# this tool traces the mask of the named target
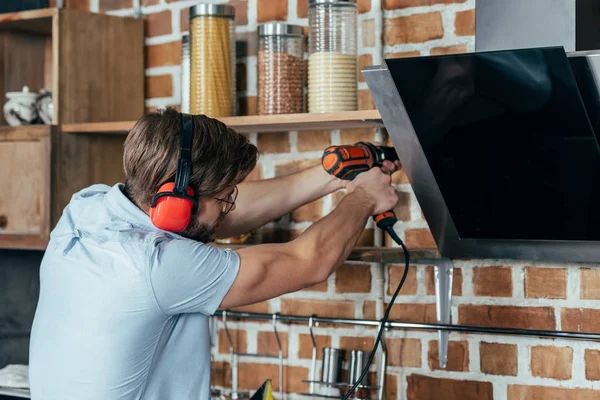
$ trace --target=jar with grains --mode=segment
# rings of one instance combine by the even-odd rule
[[[309,0],[309,50],[308,73],[308,112],[315,113],[357,110],[357,8],[355,0]]]
[[[190,8],[190,114],[204,114],[211,117],[231,116],[236,114],[235,49],[235,8],[229,5],[217,4],[207,4],[201,3]]]
[[[302,26],[276,22],[260,24],[258,29],[259,45],[257,68],[258,94],[258,115],[300,113],[304,112],[304,88],[305,84],[304,49],[304,32]]]

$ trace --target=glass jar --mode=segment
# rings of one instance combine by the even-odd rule
[[[236,115],[235,48],[235,7],[228,5],[202,3],[190,8],[190,107],[190,114],[204,114],[211,117],[220,117]]]
[[[259,43],[257,66],[258,96],[258,115],[281,114],[300,113],[304,112],[304,89],[305,83],[304,44],[304,32],[302,26],[276,22],[260,24],[258,29]]]
[[[189,113],[190,105],[190,38],[188,33],[184,33],[182,37],[181,44],[182,51],[181,52],[181,113]]]
[[[308,111],[314,113],[357,110],[357,8],[355,0],[309,0],[309,51],[308,74]]]

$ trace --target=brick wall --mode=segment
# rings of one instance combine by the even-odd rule
[[[438,363],[437,332],[395,331],[387,333],[389,365],[386,380],[388,399],[593,399],[600,395],[600,356],[600,345],[586,342],[450,333],[448,368],[441,370]],[[452,315],[453,323],[493,326],[567,330],[591,332],[600,330],[600,271],[574,265],[511,263],[495,260],[466,260],[455,263]],[[378,64],[383,58],[474,51],[474,0],[359,0],[359,66]],[[325,283],[294,294],[244,308],[248,311],[359,318],[379,318],[383,313],[382,294],[386,305],[402,274],[402,266],[393,265],[382,269],[377,265],[347,264]],[[146,57],[146,107],[150,109],[180,103],[180,33],[188,29],[187,10],[196,1],[156,0],[67,0],[67,6],[120,15],[133,15],[132,7],[141,1],[147,22]],[[288,174],[318,162],[323,149],[330,144],[351,143],[360,140],[386,140],[382,133],[370,130],[254,133],[249,136],[263,155],[253,177],[267,178]],[[251,115],[256,109],[256,31],[258,23],[275,20],[307,25],[307,0],[235,0],[238,43],[238,89],[240,109]],[[432,266],[411,268],[406,284],[391,314],[392,319],[419,322],[435,322],[435,295]],[[307,327],[300,325],[281,325],[280,330],[286,357],[284,389],[289,393],[305,392],[311,356],[311,343]],[[409,247],[431,247],[435,244],[405,174],[398,173],[394,182],[400,194],[398,232]],[[338,193],[305,206],[256,233],[255,240],[282,241],[295,237],[315,220],[331,211],[342,196]],[[277,345],[269,323],[247,321],[230,323],[237,350],[242,352],[276,354]],[[374,342],[374,329],[330,327],[315,328],[320,355],[322,346],[369,350]],[[277,388],[277,364],[270,358],[241,358],[238,374],[239,389],[255,389],[269,376]],[[214,353],[213,384],[227,388],[232,381],[224,326],[219,322]],[[368,223],[360,245],[380,245],[384,239]],[[373,108],[373,103],[363,79],[359,76],[359,108]],[[292,393],[292,400],[305,398]]]

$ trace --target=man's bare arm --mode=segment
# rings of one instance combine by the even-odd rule
[[[390,184],[391,177],[376,168],[359,176],[348,187],[350,193],[345,197],[332,213],[315,223],[295,240],[282,244],[268,244],[252,246],[238,250],[241,261],[239,273],[231,289],[221,304],[221,308],[229,308],[251,304],[273,298],[283,294],[293,292],[323,281],[345,261],[354,247],[370,216],[393,208],[397,201],[397,194]]]

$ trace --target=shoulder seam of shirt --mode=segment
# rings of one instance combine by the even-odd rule
[[[157,307],[163,315],[168,317],[172,317],[163,310],[159,303],[157,298],[152,284],[151,273],[153,266],[149,265],[146,269],[146,281],[148,288],[155,303]],[[146,242],[153,242],[150,246],[146,243],[146,247],[145,251],[149,261],[149,264],[152,263],[152,255],[151,253],[152,249],[156,247],[154,241],[155,237],[153,235],[149,235]]]

